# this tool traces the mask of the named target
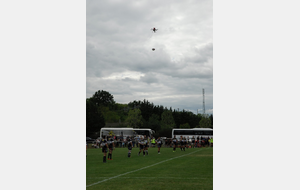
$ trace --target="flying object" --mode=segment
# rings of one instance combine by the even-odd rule
[[[152,51],[155,51],[155,48],[152,48]]]
[[[151,29],[154,33],[155,32],[159,29],[156,29],[155,27]]]

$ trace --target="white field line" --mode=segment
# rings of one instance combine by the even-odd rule
[[[168,161],[178,158],[192,154],[199,151],[204,150],[202,149],[195,151],[187,154],[172,158],[162,161],[152,165],[148,166],[132,171],[128,172],[112,177],[109,178],[104,180],[100,181],[97,182],[86,186],[87,187],[93,186],[94,185],[99,184],[106,181],[119,177],[125,175],[138,171],[154,166]]]
[[[127,179],[177,179],[188,180],[197,179],[195,180],[204,179],[209,179],[207,178],[190,178],[174,177],[120,177],[118,178]],[[90,179],[101,179],[110,178],[108,177],[97,177],[93,178],[87,178]]]
[[[119,177],[122,178],[126,178],[131,179],[132,178],[139,179],[140,178],[147,179],[151,178],[152,179],[177,179],[188,180],[197,179],[195,180],[204,179],[209,179],[207,178],[189,178],[175,177]]]
[[[189,178],[185,177],[120,177],[118,178],[127,179],[134,179],[132,178],[137,179],[207,179],[209,178],[193,177]],[[110,177],[88,177],[90,178],[86,178],[89,179],[107,179]]]

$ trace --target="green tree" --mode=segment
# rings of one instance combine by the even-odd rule
[[[152,114],[149,119],[148,126],[148,127],[152,129],[156,132],[160,130],[160,125],[159,116],[156,114]]]
[[[164,129],[168,129],[173,128],[175,127],[175,123],[174,119],[172,115],[172,112],[168,110],[165,110],[162,114],[161,119],[162,117],[161,122],[161,128]]]
[[[199,124],[200,128],[212,128],[212,126],[210,118],[208,117],[203,116],[200,121]]]
[[[211,121],[212,129],[213,127],[213,117],[212,113],[209,117]]]
[[[142,127],[143,125],[142,117],[140,109],[134,109],[129,111],[128,116],[126,120],[126,121],[128,124],[127,123],[127,127],[137,128],[138,127]]]
[[[93,100],[97,106],[101,106],[99,105],[105,106],[109,106],[115,104],[114,97],[109,92],[101,90],[100,92],[100,90],[96,92],[95,93],[92,97]]]
[[[91,99],[87,99],[86,102],[86,135],[92,138],[95,138],[99,136],[100,130],[101,128],[105,126],[105,120],[102,113]]]
[[[120,117],[117,112],[114,111],[110,111],[108,108],[109,107],[104,107],[107,108],[104,112],[103,110],[103,115],[104,117],[107,122],[113,122],[111,123],[115,122],[119,122],[120,118]]]
[[[184,123],[186,124],[180,124],[180,128],[190,128],[190,127],[189,123]]]
[[[172,134],[171,136],[172,132],[172,128],[167,128],[165,129],[160,129],[155,135],[157,139],[158,136],[163,137],[172,138]]]

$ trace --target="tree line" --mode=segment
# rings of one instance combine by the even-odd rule
[[[106,123],[120,123],[119,127],[146,128],[150,128],[156,132],[154,136],[158,137],[159,136],[171,137],[171,132],[173,128],[213,128],[213,115],[204,116],[201,114],[195,114],[189,111],[184,110],[180,111],[170,108],[165,107],[162,105],[155,105],[147,100],[139,101],[135,100],[126,104],[120,104],[115,102],[112,94],[103,90],[95,92],[92,97],[86,99],[86,135],[95,138],[100,136],[100,129],[106,125]]]

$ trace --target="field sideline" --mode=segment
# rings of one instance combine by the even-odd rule
[[[161,148],[161,154],[157,154],[157,148],[149,148],[149,155],[143,156],[142,154],[138,157],[139,148],[133,148],[131,158],[127,157],[128,148],[117,148],[113,153],[112,160],[107,160],[107,164],[102,162],[103,154],[100,149],[87,149],[86,168],[86,190],[101,189],[116,189],[114,188],[123,189],[213,189],[213,148],[203,148],[187,149],[186,151],[182,151],[178,147],[174,153],[172,148]]]

